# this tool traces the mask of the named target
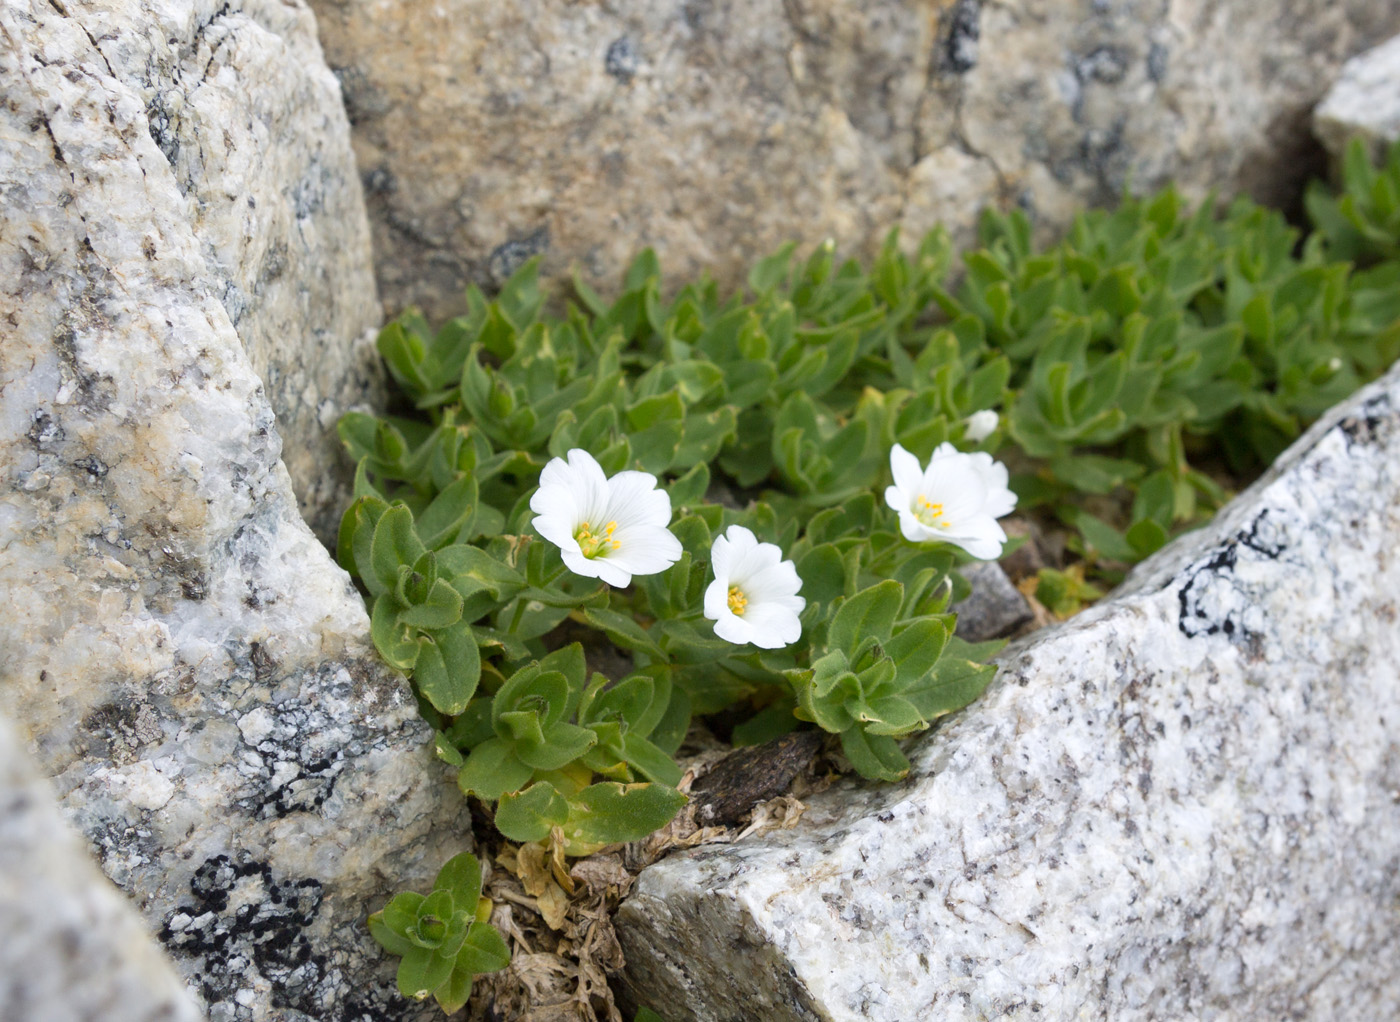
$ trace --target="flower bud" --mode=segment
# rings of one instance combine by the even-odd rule
[[[975,412],[964,420],[965,429],[964,434],[965,439],[971,442],[979,442],[991,435],[997,428],[999,421],[998,415],[995,411],[989,409]]]

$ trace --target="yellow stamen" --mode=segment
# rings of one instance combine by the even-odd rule
[[[730,586],[728,593],[728,604],[729,608],[734,615],[739,616],[743,615],[747,606],[748,600],[744,593],[736,586]]]
[[[949,528],[949,523],[938,520],[943,517],[943,504],[929,501],[927,497],[920,495],[916,501],[916,507],[912,510],[915,516],[922,524],[931,527]]]
[[[581,551],[586,558],[593,559],[610,549],[618,549],[621,545],[620,541],[612,538],[618,524],[615,520],[609,522],[605,527],[602,535],[595,535],[591,530],[590,524],[586,522],[581,524],[575,534],[575,539],[579,544]]]

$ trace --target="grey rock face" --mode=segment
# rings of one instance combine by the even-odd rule
[[[1395,736],[1400,709],[1400,371],[1399,367],[1328,416],[1207,528],[1182,538],[1139,568],[1121,593],[1004,655],[1001,673],[984,698],[912,747],[912,777],[898,786],[845,783],[814,799],[798,826],[751,841],[677,854],[644,872],[617,920],[631,986],[645,1004],[666,1005],[668,1019],[868,1020],[1284,1018],[1377,1019],[1400,1015],[1400,974],[1394,949],[1400,889],[1400,761]]]
[[[675,280],[710,271],[726,286],[737,285],[751,261],[794,237],[814,244],[831,235],[846,252],[870,251],[895,224],[913,238],[940,222],[969,242],[979,209],[988,202],[1028,206],[1047,235],[1056,232],[1084,202],[1112,202],[1127,183],[1144,191],[1176,178],[1194,197],[1211,188],[1289,204],[1306,176],[1322,170],[1309,138],[1308,115],[1346,58],[1400,30],[1400,0],[1181,3],[1167,0],[935,0],[626,0],[605,4],[550,0],[379,3],[374,0],[313,0],[327,57],[342,82],[371,214],[380,287],[390,309],[417,302],[434,318],[458,311],[466,279],[492,287],[532,254],[544,252],[546,272],[562,277],[574,263],[587,281],[611,293],[632,254],[651,244]]]
[[[380,314],[369,248],[369,230],[338,84],[322,58],[312,13],[304,4],[266,1],[191,4],[160,0],[86,0],[61,5],[66,17],[51,12],[25,31],[32,38],[59,39],[58,21],[85,40],[83,52],[54,51],[101,89],[108,81],[138,108],[124,113],[123,133],[142,125],[167,166],[148,167],[154,186],[172,190],[172,211],[192,232],[204,266],[203,287],[225,310],[267,392],[303,516],[323,539],[331,538],[348,495],[349,468],[333,429],[341,412],[368,401],[382,406],[384,380],[368,334],[380,324]],[[137,239],[157,264],[162,256],[158,239]],[[23,4],[13,12],[19,25],[26,21]]]
[[[1347,62],[1338,80],[1319,105],[1314,116],[1314,131],[1334,156],[1341,156],[1351,138],[1360,137],[1379,161],[1387,144],[1400,139],[1400,37],[1397,37]]]
[[[288,141],[256,111],[311,101],[297,90],[255,96],[264,59],[294,64],[314,55],[305,8],[278,3],[235,5],[134,2],[46,4],[23,1],[0,6],[0,324],[0,650],[0,707],[18,726],[108,875],[130,896],[207,1002],[211,1019],[398,1019],[432,1013],[392,995],[392,971],[362,924],[396,884],[422,884],[468,839],[464,804],[437,772],[408,688],[372,655],[362,601],[299,516],[270,403],[233,321],[226,284],[247,270],[242,257],[225,265],[213,195],[241,202],[333,180],[307,177],[274,149]],[[177,116],[201,125],[174,140],[210,137],[184,154],[171,150],[151,104],[187,97]],[[248,245],[277,238],[276,219],[252,217]],[[255,168],[253,193],[216,153]],[[315,231],[318,213],[294,229]],[[173,93],[149,83],[179,80]],[[298,81],[288,67],[273,82]]]
[[[962,567],[961,572],[972,587],[971,595],[949,609],[958,615],[955,632],[958,636],[974,643],[1007,636],[1032,620],[1033,615],[1027,600],[1011,581],[1001,566],[995,562],[979,562]]]
[[[0,718],[0,933],[0,1019],[84,1022],[196,1022],[203,1017],[126,899],[95,869],[81,840],[67,827],[54,803],[54,792],[37,775],[9,723]]]

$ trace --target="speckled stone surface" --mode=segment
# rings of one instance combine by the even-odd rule
[[[678,853],[644,872],[617,920],[632,990],[672,1021],[732,1020],[1216,1019],[1376,1020],[1400,1017],[1400,430],[1399,367],[1325,418],[1208,527],[1180,539],[1141,567],[1115,597],[1005,653],[999,676],[984,698],[911,746],[911,779],[889,787],[845,782],[812,801],[798,826],[757,839]]]
[[[1400,0],[998,0],[516,0],[400,0],[313,0],[328,61],[342,82],[370,210],[381,293],[390,309],[417,302],[435,318],[461,309],[464,281],[492,286],[532,254],[544,253],[546,274],[562,278],[574,263],[588,283],[614,294],[626,264],[641,247],[652,244],[675,282],[708,270],[725,285],[739,284],[750,262],[792,238],[815,244],[830,235],[847,252],[869,252],[895,224],[913,238],[941,221],[966,243],[985,202],[1025,205],[1050,236],[1085,202],[1114,202],[1125,185],[1148,190],[1175,178],[1194,196],[1213,188],[1288,204],[1307,175],[1324,170],[1308,131],[1308,116],[1347,58],[1400,30]]]
[[[1347,62],[1340,76],[1314,114],[1314,131],[1335,156],[1341,156],[1351,138],[1358,137],[1365,141],[1379,160],[1386,146],[1400,138],[1400,35]]]
[[[407,687],[372,655],[362,600],[299,516],[269,398],[233,320],[202,191],[181,184],[180,159],[213,158],[213,141],[172,161],[153,129],[151,88],[116,72],[149,44],[152,76],[177,78],[197,109],[203,85],[238,95],[260,54],[302,61],[314,53],[305,9],[289,4],[16,3],[0,6],[0,444],[0,711],[12,719],[109,877],[126,891],[208,1005],[209,1018],[331,1022],[431,1017],[391,993],[393,968],[367,936],[362,920],[399,885],[423,885],[466,841],[466,806],[437,769]],[[241,160],[272,174],[281,137],[252,111],[305,100],[285,90],[228,107],[226,129]],[[281,51],[271,26],[291,20],[308,49]],[[276,187],[293,192],[304,179],[294,172]]]
[[[22,1022],[37,1020],[71,1022],[197,1022],[204,1017],[127,901],[93,866],[84,843],[61,819],[51,788],[39,778],[9,723],[0,718],[0,933],[0,1018]]]
[[[34,15],[25,3],[13,7],[11,24],[21,36],[8,41],[84,77],[97,105],[134,105],[109,132],[114,139],[142,130],[156,149],[141,143],[145,156],[160,155],[165,167],[147,161],[144,189],[108,196],[116,211],[139,206],[147,189],[169,192],[168,214],[192,232],[203,265],[202,287],[223,306],[267,392],[303,516],[323,539],[331,539],[348,496],[351,470],[333,430],[340,414],[353,406],[384,403],[383,374],[371,342],[381,317],[369,247],[369,230],[339,87],[320,53],[314,17],[305,3],[268,0],[177,2],[173,0],[70,0]],[[157,236],[149,237],[154,250],[152,270],[163,256]]]

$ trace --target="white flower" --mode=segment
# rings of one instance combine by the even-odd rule
[[[801,633],[799,615],[806,606],[806,598],[796,595],[802,583],[791,560],[783,560],[781,550],[774,544],[760,543],[749,529],[734,524],[713,542],[711,556],[715,579],[707,588],[704,599],[704,616],[715,622],[714,631],[721,639],[737,644],[750,643],[761,648],[777,649],[796,641]]]
[[[972,414],[964,420],[964,437],[968,442],[977,443],[991,435],[997,428],[999,421],[998,414],[993,410],[987,409]]]
[[[922,470],[916,457],[896,443],[890,456],[894,484],[885,490],[886,502],[898,513],[902,535],[913,542],[935,540],[959,546],[978,559],[991,560],[999,557],[1007,536],[995,519],[1013,511],[1017,497],[1007,488],[1008,474],[1006,467],[984,452],[960,453],[948,442],[937,447],[927,468]]]
[[[584,450],[575,448],[567,452],[567,459],[553,458],[542,471],[539,488],[530,500],[530,508],[539,515],[531,523],[539,534],[560,548],[564,564],[578,575],[597,578],[614,587],[629,585],[633,576],[659,573],[674,564],[682,554],[681,542],[667,529],[672,513],[669,495],[658,489],[653,474],[626,470],[608,479],[597,461]]]

